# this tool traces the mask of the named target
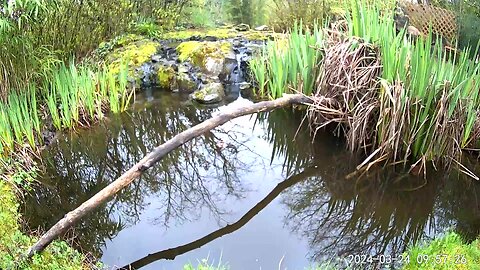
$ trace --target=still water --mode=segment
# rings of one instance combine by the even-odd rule
[[[412,176],[394,168],[373,168],[366,176],[350,175],[362,160],[346,151],[341,139],[321,131],[313,141],[307,127],[301,125],[303,116],[301,110],[285,109],[272,112],[238,118],[188,143],[170,154],[111,201],[87,217],[64,237],[73,240],[75,247],[91,254],[112,268],[181,269],[188,263],[197,264],[198,260],[207,258],[211,264],[221,262],[233,269],[304,269],[316,263],[353,254],[385,254],[395,256],[403,252],[410,244],[439,235],[448,230],[458,231],[468,239],[474,239],[480,231],[480,185],[459,173],[430,170],[427,179]],[[90,129],[61,135],[58,140],[43,153],[44,167],[40,185],[24,204],[24,216],[30,229],[47,228],[119,176],[151,150],[182,131],[209,118],[226,106],[203,107],[191,102],[185,96],[154,90],[148,97],[139,97],[132,111],[111,118]],[[248,101],[231,96],[229,102],[240,103]]]

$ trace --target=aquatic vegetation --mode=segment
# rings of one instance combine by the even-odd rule
[[[199,261],[196,267],[191,263],[184,265],[183,270],[227,270],[231,268],[226,264],[220,262],[216,264],[212,263],[209,263],[209,258]]]
[[[477,240],[471,243],[465,243],[458,234],[452,232],[446,234],[443,238],[436,239],[425,245],[417,245],[410,248],[404,256],[407,258],[408,262],[406,262],[402,269],[408,270],[413,269],[443,269],[447,270],[454,269],[480,269],[480,242]]]
[[[290,93],[294,91],[302,92],[308,95],[312,92],[315,80],[318,73],[318,66],[321,60],[322,55],[319,49],[322,46],[323,34],[316,25],[312,30],[308,29],[303,30],[303,24],[295,25],[288,38],[269,43],[261,56],[250,63],[251,70],[259,85],[260,94],[263,95],[267,86],[269,96],[273,98],[281,97],[283,93]]]
[[[37,109],[37,105],[36,92],[33,86],[30,86],[27,91],[21,92],[12,92],[8,97],[7,102],[3,103],[0,102],[0,134],[2,135],[0,141],[0,154],[4,154],[14,149],[15,143],[22,144],[26,141],[32,148],[36,148],[36,134],[40,134],[40,122]]]
[[[114,74],[106,67],[97,72],[93,72],[89,67],[76,67],[72,62],[69,67],[61,65],[53,77],[52,81],[44,86],[47,105],[54,125],[56,129],[71,128],[79,124],[87,127],[91,122],[103,117],[104,107],[103,105],[107,102],[110,106],[110,110],[115,113],[126,110],[134,94],[134,90],[129,89],[127,79],[127,66],[121,65],[118,74]]]
[[[424,157],[429,160],[445,159],[448,164],[452,158],[459,160],[463,148],[475,145],[477,138],[471,136],[475,125],[479,103],[478,94],[480,74],[477,66],[468,59],[469,52],[463,52],[458,55],[452,55],[444,50],[441,43],[430,35],[424,39],[420,38],[413,42],[408,42],[403,31],[397,34],[393,26],[393,14],[380,14],[379,10],[373,6],[360,5],[352,0],[352,12],[348,20],[350,35],[360,37],[378,46],[382,67],[381,84],[374,88],[378,89],[379,110],[376,129],[377,137],[374,143],[381,151],[380,156],[393,154],[393,161],[406,160],[410,157],[417,159]]]

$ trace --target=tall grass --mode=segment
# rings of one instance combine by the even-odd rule
[[[378,46],[382,63],[382,78],[385,82],[379,92],[380,110],[377,128],[378,140],[376,146],[388,146],[386,151],[404,154],[404,160],[411,156],[417,159],[424,157],[428,160],[434,160],[441,157],[454,158],[459,158],[462,148],[469,146],[474,138],[471,137],[476,119],[479,105],[478,92],[480,80],[479,66],[468,59],[469,51],[454,55],[449,55],[442,47],[440,40],[435,40],[431,34],[423,38],[419,38],[414,42],[408,41],[404,31],[399,33],[395,32],[392,13],[382,14],[375,6],[362,4],[352,0],[352,13],[347,17],[350,35],[360,37]]]
[[[110,72],[105,68],[97,72],[85,66],[77,66],[72,62],[69,66],[61,65],[54,71],[50,80],[43,84],[43,94],[46,105],[47,114],[55,129],[59,130],[73,128],[77,126],[86,126],[103,117],[105,112],[110,110],[115,113],[126,111],[134,95],[134,89],[129,88],[127,77],[128,68],[122,64],[120,73],[116,75]],[[18,144],[22,145],[25,141],[34,149],[42,138],[40,134],[45,123],[41,123],[39,115],[39,107],[36,93],[40,92],[33,84],[20,91],[13,91],[4,102],[0,102],[0,155],[8,154]]]
[[[46,97],[48,108],[54,125],[56,129],[71,128],[77,125],[89,125],[89,123],[103,117],[104,104],[109,104],[111,111],[115,113],[125,111],[128,107],[135,91],[128,88],[127,75],[127,67],[122,65],[120,73],[116,75],[108,71],[106,67],[97,72],[93,72],[89,67],[76,67],[73,62],[69,66],[61,65],[58,70],[54,73],[53,79],[44,87],[47,89]]]
[[[251,70],[258,83],[258,94],[263,96],[267,95],[272,98],[276,98],[295,89],[308,95],[312,93],[315,79],[318,71],[318,65],[321,59],[321,53],[319,49],[322,41],[322,33],[316,25],[311,29],[305,28],[301,23],[295,25],[287,39],[269,43],[263,53],[257,58],[253,59],[250,63]]]
[[[14,148],[16,142],[21,144],[26,141],[32,148],[36,148],[36,139],[41,130],[40,119],[38,114],[36,92],[34,87],[30,86],[26,91],[18,92],[12,92],[5,103],[0,103],[0,154],[6,153]]]

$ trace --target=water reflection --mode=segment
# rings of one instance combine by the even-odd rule
[[[304,180],[313,174],[316,170],[313,168],[307,168],[302,172],[292,176],[281,182],[259,202],[239,219],[235,222],[219,229],[201,238],[181,246],[160,251],[149,255],[134,262],[119,268],[124,270],[133,269],[138,269],[157,261],[163,259],[173,260],[180,255],[203,246],[218,238],[236,231],[244,226],[261,211],[266,207],[284,191],[294,185]]]
[[[468,239],[473,240],[479,235],[480,205],[477,199],[480,191],[480,186],[464,176],[457,173],[447,174],[443,172],[435,172],[431,167],[428,179],[413,176],[398,168],[375,168],[366,175],[356,179],[349,178],[347,173],[354,170],[359,160],[342,155],[334,157],[321,150],[316,153],[315,164],[320,169],[318,175],[300,183],[285,192],[282,202],[290,208],[284,220],[295,232],[309,241],[311,261],[321,261],[339,257],[346,257],[351,254],[367,254],[376,255],[383,254],[397,256],[404,252],[408,246],[415,243],[419,240],[431,238],[448,230],[453,229]],[[331,162],[337,160],[326,167],[324,162]]]
[[[167,95],[149,108],[143,108],[128,115],[122,115],[94,129],[64,136],[57,144],[44,153],[45,171],[42,181],[44,185],[35,190],[35,194],[26,202],[25,214],[31,227],[49,227],[67,212],[73,209],[121,175],[124,170],[132,166],[157,145],[161,144],[187,128],[209,118],[214,109],[199,110],[193,106],[186,106],[181,110],[172,110],[178,108],[178,98]],[[246,137],[239,131],[218,129],[213,132],[209,132],[171,153],[138,180],[134,182],[105,206],[83,221],[75,228],[76,234],[82,237],[78,240],[82,248],[99,257],[105,239],[112,239],[121,230],[138,222],[140,214],[148,205],[144,198],[155,195],[163,207],[153,222],[168,225],[171,219],[175,224],[198,219],[200,214],[197,210],[201,207],[207,207],[215,217],[220,218],[223,211],[217,205],[217,201],[223,201],[227,197],[240,197],[244,189],[238,177],[252,167],[239,157],[246,151],[251,151],[239,138]]]
[[[422,239],[435,236],[452,227],[472,241],[480,233],[480,185],[458,173],[446,173],[429,168],[428,179],[408,175],[400,168],[373,168],[361,177],[349,177],[362,158],[347,153],[341,139],[322,133],[313,141],[306,127],[298,128],[303,118],[302,112],[295,109],[285,109],[252,117],[244,117],[205,134],[171,153],[138,180],[134,182],[104,207],[97,210],[75,227],[77,246],[99,257],[106,253],[118,253],[120,265],[159,267],[151,263],[163,259],[186,260],[180,255],[202,246],[202,250],[232,249],[231,254],[222,254],[234,269],[254,269],[259,268],[245,249],[235,245],[237,240],[219,244],[219,237],[231,233],[242,239],[248,226],[259,231],[266,226],[272,226],[271,235],[253,234],[258,241],[274,241],[275,237],[288,240],[279,245],[300,247],[301,258],[291,253],[284,253],[289,269],[303,269],[308,263],[350,254],[400,254],[410,244]],[[31,228],[49,227],[64,215],[104,187],[155,147],[182,131],[208,118],[220,108],[198,108],[180,96],[160,93],[153,101],[138,104],[133,112],[112,119],[93,129],[64,136],[45,153],[45,170],[43,184],[26,202],[24,214]],[[116,250],[121,233],[127,243],[148,239],[151,245],[132,254],[133,247]],[[148,233],[158,233],[159,227],[167,230],[160,244]],[[262,265],[263,269],[278,268],[279,256]],[[248,250],[258,254],[262,251],[260,246],[248,245]],[[474,168],[477,163],[476,159],[468,168]],[[194,230],[189,237],[184,230]],[[176,241],[167,241],[170,234]],[[266,256],[278,256],[271,251]],[[148,253],[154,254],[139,260]],[[180,268],[170,265],[169,269]]]

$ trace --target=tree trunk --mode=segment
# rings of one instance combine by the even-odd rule
[[[26,257],[30,258],[36,253],[43,251],[53,240],[62,235],[72,226],[89,213],[100,205],[108,201],[117,193],[137,178],[144,172],[169,153],[187,142],[200,135],[235,118],[245,115],[271,110],[294,104],[307,104],[311,103],[311,99],[301,94],[291,94],[275,100],[259,102],[254,104],[235,108],[231,108],[197,125],[182,132],[158,147],[148,154],[140,161],[113,182],[75,209],[68,213],[45,233],[40,238],[27,252]]]

